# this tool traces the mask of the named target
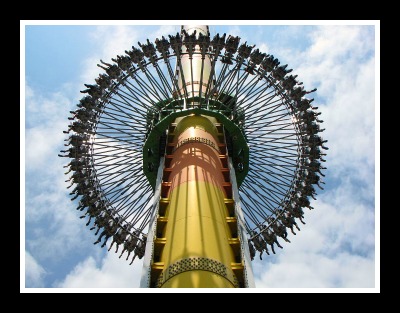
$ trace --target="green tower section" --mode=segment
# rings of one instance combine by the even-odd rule
[[[238,188],[244,180],[249,170],[249,150],[246,137],[243,130],[245,118],[244,112],[237,108],[235,99],[229,95],[221,94],[217,100],[210,100],[206,101],[204,98],[194,97],[190,98],[191,101],[185,105],[184,100],[178,100],[170,99],[157,103],[154,111],[149,111],[147,115],[147,130],[146,139],[143,146],[143,171],[153,189],[155,188],[157,171],[161,156],[164,156],[166,144],[166,133],[169,126],[176,118],[187,116],[193,114],[210,116],[214,117],[223,125],[228,152],[228,156],[232,158],[237,181]]]

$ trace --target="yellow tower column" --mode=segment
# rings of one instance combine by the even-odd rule
[[[149,232],[151,245],[146,246],[146,254],[149,258],[144,267],[143,286],[166,288],[225,288],[244,287],[246,278],[235,206],[235,202],[232,197],[233,192],[229,164],[222,127],[215,117],[187,112],[186,116],[179,115],[169,127],[166,154],[164,158],[164,169],[160,167],[157,181],[155,201],[159,198],[158,208]],[[202,97],[214,86],[210,79],[212,67],[211,58],[207,55],[202,55],[199,46],[190,45],[185,34],[184,45],[176,67],[178,92],[185,95],[183,110],[200,107]],[[208,35],[208,25],[187,25],[182,27],[182,32],[191,35],[195,32]]]
[[[223,167],[218,149],[218,136],[214,118],[196,115],[176,119],[176,128],[174,132],[174,149],[171,160],[169,177],[170,187],[168,194],[169,202],[163,218],[167,221],[162,233],[165,243],[158,260],[164,265],[163,270],[158,279],[157,287],[177,287],[181,288],[196,287],[217,287],[228,288],[237,287],[237,280],[231,266],[235,263],[235,256],[232,247],[232,233],[228,224],[229,218],[229,213],[225,203],[227,196],[224,188],[225,180],[222,171]]]

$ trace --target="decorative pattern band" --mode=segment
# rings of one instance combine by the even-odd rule
[[[217,151],[220,152],[218,148],[216,147],[214,142],[208,139],[200,137],[189,137],[178,142],[174,148],[173,151],[174,152],[183,145],[191,143],[202,143],[207,145],[211,147]]]
[[[157,281],[157,287],[159,288],[168,280],[174,276],[187,271],[197,270],[208,271],[214,273],[223,277],[228,280],[238,289],[239,285],[236,276],[231,272],[229,273],[226,266],[218,261],[206,258],[200,257],[190,257],[192,258],[183,259],[176,262],[172,264],[164,271],[160,275]]]

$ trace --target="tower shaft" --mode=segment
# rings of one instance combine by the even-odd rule
[[[165,288],[209,288],[214,287],[225,288],[244,287],[249,270],[245,269],[243,257],[243,238],[238,226],[231,179],[233,168],[229,166],[224,127],[216,117],[189,112],[188,115],[176,117],[167,130],[166,154],[160,167],[156,186],[155,201],[158,211],[153,220],[154,229],[149,231],[153,246],[147,248],[146,254],[151,256],[144,268],[144,282],[148,281],[147,286]],[[200,51],[199,46],[188,44],[187,38],[195,31],[204,35],[208,35],[208,26],[182,26],[182,35],[184,42],[181,55],[176,67],[178,92],[185,95],[184,109],[200,107],[200,101],[204,100],[204,94],[212,88],[212,61],[208,55],[203,56],[199,53],[193,54],[189,51]],[[236,177],[234,184],[236,189]]]
[[[237,285],[236,277],[232,269],[232,265],[235,261],[235,256],[231,244],[233,235],[237,236],[237,231],[232,235],[229,225],[230,215],[225,202],[230,196],[224,187],[226,183],[223,173],[223,166],[220,156],[216,119],[192,115],[184,118],[178,118],[174,132],[173,149],[167,169],[169,173],[168,182],[163,184],[169,189],[166,193],[169,203],[165,212],[166,225],[162,235],[165,239],[165,245],[159,257],[165,269],[169,269],[159,282],[159,287],[221,287],[228,288]],[[174,275],[169,274],[173,268]]]
[[[212,65],[211,67],[211,58],[207,55],[203,56],[199,53],[200,49],[198,45],[192,45],[192,50],[190,50],[191,46],[189,41],[189,43],[184,40],[184,44],[182,46],[182,53],[188,53],[181,56],[180,59],[180,64],[177,68],[177,74],[178,86],[182,94],[185,94],[188,101],[191,101],[192,97],[199,96],[204,96],[206,90],[212,86],[213,82],[211,81],[208,87]],[[183,37],[186,38],[183,34],[184,30],[189,36],[196,32],[195,36],[199,36],[199,34],[206,36],[209,32],[208,26],[204,25],[186,25],[181,28]],[[197,54],[191,54],[195,52]]]

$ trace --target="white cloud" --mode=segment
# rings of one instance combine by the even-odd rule
[[[258,48],[261,53],[269,54],[270,49],[268,45],[264,43],[261,43],[258,47],[258,45],[254,48],[256,49]]]
[[[326,181],[335,178],[339,185],[325,185],[326,191],[318,192],[317,200],[311,203],[316,208],[312,212],[305,208],[305,225],[299,224],[300,230],[296,236],[289,233],[289,237],[292,243],[288,244],[278,239],[285,249],[278,249],[276,257],[261,261],[256,258],[253,264],[257,288],[373,288],[377,285],[375,267],[375,214],[374,201],[375,179],[374,173],[375,157],[375,59],[373,55],[374,41],[369,30],[364,27],[339,27],[325,26],[316,28],[311,34],[311,47],[299,54],[289,48],[279,51],[279,57],[282,52],[289,65],[304,83],[306,91],[318,86],[318,91],[309,97],[317,97],[313,103],[322,113],[318,118],[325,121],[321,126],[327,130],[321,134],[328,142],[327,161],[324,165],[328,167]]]
[[[276,248],[277,253],[274,259],[266,257],[262,261],[258,260],[258,253],[253,265],[257,287],[262,288],[359,288],[375,288],[375,242],[374,209],[373,204],[362,204],[363,197],[359,195],[357,188],[344,180],[343,184],[323,194],[312,205],[316,208],[312,210],[305,209],[305,225],[298,223],[301,230],[295,235],[288,233],[290,243],[286,243],[278,237],[278,241],[282,244],[283,249]]]
[[[32,205],[32,209],[36,211],[36,220],[27,217],[29,223],[33,223],[29,226],[32,231],[31,237],[27,238],[26,243],[29,250],[41,259],[49,259],[53,261],[66,256],[75,249],[83,247],[88,245],[90,240],[95,240],[93,232],[89,232],[83,225],[85,223],[78,218],[79,214],[74,213],[75,206],[71,204],[68,208],[63,202],[62,207],[57,201],[45,202],[48,207],[42,211],[39,208]],[[86,240],[81,238],[87,238]]]
[[[332,161],[332,166],[340,165],[347,167],[351,166],[356,170],[366,166],[370,167],[374,165],[375,147],[375,118],[374,65],[374,58],[366,63],[362,64],[352,78],[343,77],[343,88],[335,90],[335,95],[330,99],[331,103],[326,107],[321,107],[322,117],[326,123],[322,124],[326,127],[325,137],[330,140],[329,144],[332,148],[329,154]],[[360,168],[355,166],[355,162],[360,162],[365,164],[360,164]]]
[[[156,38],[162,39],[160,38],[163,36],[169,40],[168,35],[176,35],[177,32],[180,32],[180,25],[165,25],[161,26],[154,32],[147,34],[146,37],[147,38],[154,44]],[[146,42],[144,41],[143,41],[142,44]],[[135,45],[136,47],[136,42]]]
[[[45,274],[46,276],[46,272],[44,269],[32,256],[29,252],[25,251],[25,287],[28,288],[35,288],[44,287],[44,283],[43,281]]]
[[[63,168],[71,159],[57,157],[61,149],[67,149],[63,146],[64,140],[68,136],[61,131],[67,130],[69,111],[69,107],[72,103],[67,96],[70,90],[68,85],[62,87],[60,92],[44,95],[26,84],[26,117],[28,126],[25,130],[25,172],[26,176],[25,187],[25,214],[26,222],[29,226],[30,234],[26,240],[27,248],[38,260],[53,259],[67,255],[70,251],[81,244],[82,228],[82,222],[77,218],[81,213],[75,210],[77,204],[70,201],[67,195],[73,188],[65,189],[70,184],[64,181],[71,175],[64,175],[68,168]]]
[[[131,50],[133,46],[137,48],[140,48],[138,44],[139,40],[143,44],[147,43],[145,39],[149,39],[154,44],[155,39],[160,38],[163,34],[168,40],[168,34],[175,34],[179,29],[179,27],[172,25],[162,25],[154,31],[150,33],[145,33],[141,31],[142,26],[136,26],[136,27],[124,25],[108,26],[98,26],[95,31],[91,33],[92,43],[98,49],[94,49],[95,53],[91,56],[83,61],[83,69],[81,77],[82,87],[84,83],[93,84],[95,79],[100,73],[104,73],[103,69],[97,66],[97,64],[101,64],[100,59],[107,63],[113,64],[112,58],[116,58],[117,55],[126,55],[124,50]]]
[[[117,25],[115,26],[98,26],[92,34],[92,38],[95,40],[95,44],[98,44],[100,48],[98,52],[105,57],[104,61],[110,60],[118,54],[124,54],[124,51],[130,49],[132,45],[137,46],[137,39],[140,34],[137,28],[132,27],[124,25]]]
[[[109,252],[101,261],[99,265],[96,262],[93,257],[89,257],[85,260],[77,265],[75,267],[65,278],[62,282],[56,284],[54,287],[67,288],[139,288],[142,269],[142,260],[136,259],[131,266],[129,264],[133,254],[131,254],[130,258],[127,262],[124,258],[125,253],[120,259],[118,258],[119,254]]]
[[[374,48],[374,39],[372,31],[371,33],[372,27],[358,26],[319,26],[316,31],[311,33],[310,35],[314,43],[309,50],[310,57],[316,60],[321,60],[332,59],[338,61],[345,57],[354,58],[364,54]]]
[[[25,154],[26,170],[28,171],[42,169],[46,166],[49,166],[49,160],[55,169],[55,165],[60,163],[55,158],[59,152],[57,149],[57,147],[67,148],[61,146],[60,143],[62,143],[65,136],[62,132],[58,127],[50,127],[44,128],[43,126],[39,126],[26,130],[25,143]]]
[[[45,95],[35,90],[26,82],[26,102],[25,109],[26,125],[24,143],[25,141],[25,170],[28,172],[36,170],[43,172],[43,168],[59,169],[62,162],[57,155],[61,149],[65,149],[63,140],[67,135],[63,134],[63,130],[67,130],[68,126],[68,122],[67,117],[71,115],[69,112],[72,106],[72,101],[67,97],[69,89],[67,85],[58,92],[49,95]]]
[[[353,288],[375,288],[374,263],[367,259],[345,253],[340,253],[334,258],[329,258],[323,255],[308,253],[298,254],[292,253],[276,263],[270,265],[268,271],[265,271],[256,281],[257,288]]]
[[[226,39],[229,35],[236,36],[237,36],[241,38],[240,44],[241,43],[245,43],[243,42],[247,40],[244,38],[243,37],[243,33],[240,27],[235,25],[236,26],[229,26],[227,30],[223,32],[226,33]],[[211,40],[216,34],[216,32],[213,36],[213,33],[211,36]],[[221,36],[224,34],[222,33],[220,33],[220,37]],[[249,42],[246,44],[254,44]]]
[[[137,46],[137,40],[139,33],[137,29],[133,27],[124,25],[107,26],[103,25],[95,27],[95,31],[90,34],[91,41],[90,44],[94,46],[93,53],[91,56],[82,61],[82,73],[80,79],[81,82],[80,87],[82,91],[85,88],[83,84],[94,84],[96,79],[100,73],[104,73],[103,69],[97,66],[97,64],[103,65],[99,62],[101,60],[107,63],[113,63],[110,58],[116,58],[117,55],[125,55],[125,50],[130,50],[132,45]]]
[[[299,74],[297,79],[304,82],[305,89],[310,90],[317,86],[317,92],[310,94],[309,98],[315,97],[313,105],[318,107],[322,114],[318,117],[325,122],[321,126],[326,129],[321,135],[329,142],[325,145],[329,147],[326,166],[336,169],[330,173],[331,177],[337,177],[347,175],[373,184],[374,179],[373,172],[375,161],[375,75],[374,36],[371,26],[320,26],[310,33],[311,45],[307,50],[299,54],[288,55],[290,64],[295,64],[293,74]]]
[[[68,84],[60,87],[60,91],[47,95],[39,92],[31,87],[28,82],[25,82],[25,116],[28,130],[33,125],[37,126],[39,125],[43,127],[54,127],[58,123],[65,122],[66,115],[69,115],[69,108],[72,107],[72,102],[68,96],[68,92],[71,90],[71,86]]]

